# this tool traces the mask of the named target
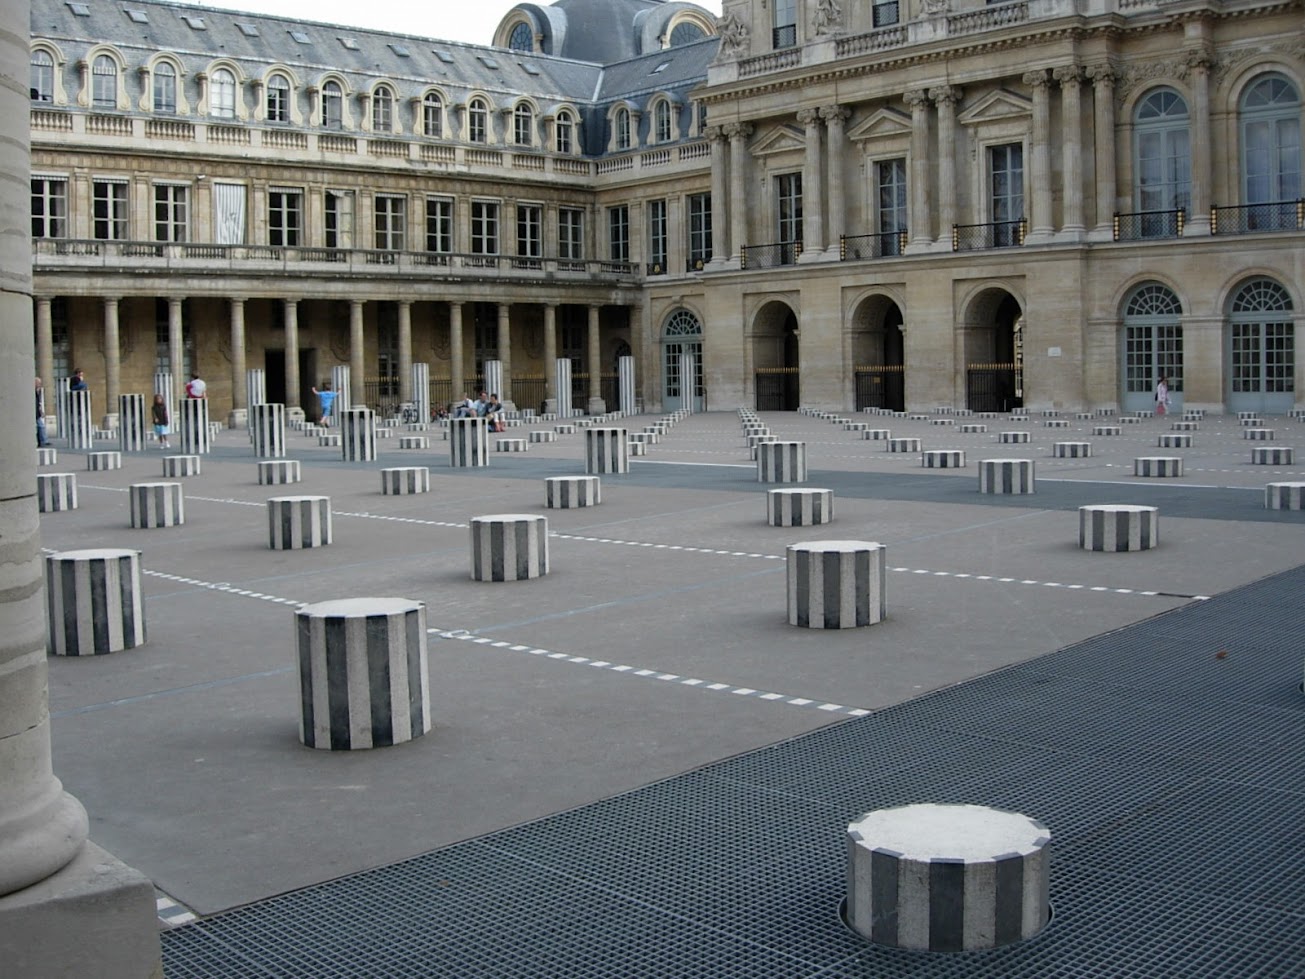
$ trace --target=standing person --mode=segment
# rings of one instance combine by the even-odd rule
[[[332,414],[332,408],[338,393],[332,391],[330,382],[325,382],[321,391],[314,386],[311,391],[319,398],[320,410],[319,424],[325,427],[329,427]]]
[[[197,373],[191,373],[191,380],[185,385],[186,397],[193,399],[203,399],[207,397],[206,390],[207,386]]]
[[[1169,409],[1170,405],[1169,385],[1167,375],[1161,374],[1157,383],[1155,392],[1156,412],[1157,415],[1165,415]]]
[[[161,449],[166,449],[170,447],[168,439],[170,420],[167,406],[163,395],[159,393],[154,395],[151,411],[153,428]]]
[[[35,376],[35,410],[37,447],[48,447],[50,444],[47,438],[46,432],[45,403],[43,385],[40,376]]]

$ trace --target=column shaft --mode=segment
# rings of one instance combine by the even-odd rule
[[[711,212],[712,228],[710,261],[723,262],[732,255],[728,234],[726,201],[728,192],[727,147],[724,131],[719,127],[709,127],[707,132],[711,156]]]
[[[121,364],[120,341],[119,302],[118,297],[107,297],[103,300],[104,330],[103,342],[104,350],[105,380],[105,419],[116,418],[118,409],[118,399],[121,392]]]
[[[920,89],[906,92],[905,99],[910,107],[912,116],[911,151],[910,207],[909,220],[911,245],[926,246],[932,242],[928,169],[929,149],[929,101],[926,93]]]
[[[502,366],[502,386],[503,390],[496,392],[503,403],[511,400],[511,356],[512,352],[511,341],[511,304],[503,303],[498,305],[498,327],[497,331],[498,357]]]
[[[1084,231],[1083,198],[1082,150],[1081,70],[1077,64],[1055,69],[1054,76],[1060,84],[1062,93],[1062,164],[1064,184],[1062,229],[1077,235]]]
[[[173,391],[184,393],[186,381],[184,359],[184,334],[182,318],[182,299],[169,299],[168,310],[169,358],[169,370],[172,376]],[[169,412],[176,411],[176,405],[169,405]]]
[[[828,202],[828,229],[829,249],[836,253],[840,249],[841,239],[846,232],[845,195],[842,171],[845,148],[845,123],[850,111],[840,105],[824,106],[820,111],[827,128],[826,147]]]
[[[957,221],[956,202],[955,109],[960,90],[950,87],[932,89],[929,94],[937,106],[938,124],[938,187],[939,235],[944,236],[950,233],[952,227]]]
[[[464,387],[465,383],[463,371],[463,302],[449,302],[450,359],[451,397],[456,400],[466,394]]]
[[[550,402],[555,402],[558,395],[557,391],[555,365],[557,357],[557,335],[556,328],[557,304],[547,303],[544,307],[544,353],[543,358],[545,378],[545,399]]]
[[[1032,188],[1030,227],[1032,234],[1045,236],[1052,234],[1052,190],[1050,180],[1050,127],[1049,82],[1045,69],[1026,73],[1022,80],[1032,88],[1032,124],[1029,177]]]
[[[365,344],[363,324],[363,301],[355,299],[350,301],[350,342],[349,363],[350,371],[349,396],[351,405],[363,407],[366,403],[365,386]]]
[[[591,399],[601,399],[601,363],[600,306],[590,305],[588,309],[588,349],[589,395]]]
[[[47,393],[47,410],[53,410],[55,394],[55,385],[53,357],[52,301],[49,297],[42,297],[35,301],[36,329],[36,360],[37,374],[42,378],[43,386]]]
[[[245,332],[245,299],[233,297],[230,301],[230,331],[232,407],[236,410],[247,409],[246,341]]]
[[[287,407],[301,407],[299,364],[299,342],[297,308],[297,300],[288,299],[284,301],[285,367],[285,402]]]
[[[730,153],[729,158],[731,199],[730,212],[730,239],[731,259],[738,258],[747,242],[747,211],[750,174],[747,165],[747,139],[753,129],[750,125],[732,124],[728,129],[730,140]]]
[[[1188,234],[1208,234],[1212,175],[1210,87],[1210,70],[1213,59],[1206,51],[1189,51],[1188,64],[1193,100],[1191,123],[1191,179],[1190,198],[1186,215]]]
[[[802,181],[803,221],[803,250],[819,251],[825,248],[823,217],[824,198],[823,189],[823,174],[824,166],[821,135],[822,128],[819,111],[815,109],[804,109],[798,113],[797,119],[805,126],[805,151]]]
[[[1109,232],[1112,226],[1116,194],[1114,85],[1114,72],[1110,65],[1095,65],[1088,69],[1088,77],[1093,81],[1094,95],[1094,160],[1095,164],[1096,230]]]
[[[399,399],[402,403],[414,400],[412,385],[412,346],[411,301],[401,300],[398,304],[398,353]],[[428,417],[421,420],[428,421]]]

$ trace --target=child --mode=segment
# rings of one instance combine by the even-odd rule
[[[155,394],[152,406],[152,420],[155,434],[161,448],[166,449],[170,447],[168,439],[169,419],[168,409],[162,394]]]
[[[316,387],[312,388],[313,393],[319,398],[320,406],[320,424],[324,427],[329,427],[332,414],[332,407],[338,393],[332,391],[330,383],[326,382],[320,392]]]

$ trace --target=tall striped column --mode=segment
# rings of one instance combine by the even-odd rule
[[[484,364],[484,383],[486,392],[496,394],[503,400],[503,365],[501,360],[486,360]]]
[[[154,376],[154,382],[153,393],[163,395],[165,405],[169,406],[171,412],[176,403],[173,377],[170,372],[157,372]],[[173,424],[174,431],[177,425],[174,419]]]
[[[48,647],[51,654],[69,656],[105,654],[138,646],[146,641],[143,600],[140,581],[139,551],[124,549],[90,549],[60,552],[46,557],[46,595],[49,627]]]
[[[207,454],[210,450],[210,435],[208,411],[208,400],[199,398],[183,398],[178,403],[178,413],[180,420],[180,429],[181,451],[186,454]]]
[[[129,452],[145,451],[146,445],[146,431],[145,396],[141,394],[121,394],[119,398],[119,427],[118,431],[120,451]]]
[[[586,473],[594,474],[609,473],[629,473],[629,457],[627,437],[627,430],[623,428],[590,428],[585,430],[586,454]]]
[[[68,446],[72,449],[90,449],[93,444],[94,423],[91,414],[91,396],[89,390],[69,391],[66,412]]]
[[[332,389],[337,395],[333,408],[333,413],[337,418],[345,411],[351,407],[350,374],[350,367],[346,365],[334,366],[331,371]]]
[[[681,402],[681,410],[691,412],[693,409],[697,385],[696,359],[694,355],[683,352],[680,356]]]
[[[450,448],[450,466],[455,467],[480,467],[489,465],[487,432],[488,428],[487,419],[483,418],[451,418],[448,435]]]
[[[69,420],[69,406],[71,378],[61,378],[56,380],[54,388],[54,400],[56,419],[56,427],[55,434],[59,437],[67,439]]]
[[[264,369],[258,368],[246,370],[246,377],[245,381],[246,387],[247,405],[266,403],[266,381]]]
[[[635,360],[633,356],[626,355],[618,358],[618,402],[619,410],[626,416],[635,415],[637,406],[635,380]]]
[[[425,605],[420,602],[388,597],[346,599],[305,605],[295,611],[296,656],[300,681],[300,741],[310,748],[349,750],[388,746],[409,741],[426,734],[431,727]]]
[[[555,362],[555,370],[557,401],[556,413],[558,418],[566,420],[572,416],[572,364],[570,358],[558,358]]]
[[[285,405],[278,403],[251,403],[249,407],[249,427],[255,457],[264,459],[285,457],[286,452],[285,440],[286,436]]]
[[[343,461],[374,461],[376,457],[376,436],[375,413],[371,409],[363,407],[353,407],[339,414],[342,455]]]
[[[412,399],[417,411],[417,421],[424,423],[429,423],[431,419],[431,406],[429,372],[429,364],[424,362],[414,362],[411,366],[411,379]]]

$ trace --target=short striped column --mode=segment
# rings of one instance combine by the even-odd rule
[[[1033,460],[1023,459],[990,459],[979,461],[979,492],[983,494],[996,495],[1022,495],[1035,493],[1035,468]]]
[[[410,741],[430,731],[430,715],[426,609],[423,603],[400,597],[339,599],[302,606],[295,611],[295,645],[300,684],[300,741],[308,747],[333,750],[352,750],[389,746]]]
[[[558,476],[545,478],[545,507],[550,508],[577,508],[597,505],[601,503],[601,482],[599,477],[594,474],[584,476]]]
[[[549,571],[547,518],[543,516],[526,514],[497,514],[473,517],[470,522],[471,578],[478,581],[510,581],[531,579],[546,575]]]
[[[531,444],[537,444],[557,441],[557,433],[552,431],[537,430],[529,432],[528,439]]]
[[[921,439],[914,437],[899,437],[887,439],[886,450],[891,453],[912,453],[921,451]]]
[[[399,436],[399,447],[401,450],[422,449],[427,449],[429,446],[429,440],[428,436],[410,435]]]
[[[1190,448],[1192,445],[1192,436],[1188,433],[1179,433],[1172,432],[1168,433],[1161,433],[1158,437],[1157,445],[1161,448]]]
[[[921,465],[925,468],[964,468],[966,464],[964,450],[940,449],[934,450],[926,450],[921,453]]]
[[[1121,552],[1147,550],[1155,547],[1159,544],[1158,508],[1150,506],[1107,504],[1083,506],[1079,508],[1079,547],[1085,550],[1103,552]]]
[[[450,462],[451,467],[483,467],[489,465],[487,436],[488,430],[487,419],[474,417],[451,419],[449,430]]]
[[[628,452],[631,457],[644,457],[647,453],[647,443],[640,441],[633,441],[633,435],[627,444]]]
[[[847,421],[843,426],[844,431],[861,432],[867,431],[870,428],[869,423],[865,422]]]
[[[833,490],[821,488],[781,488],[767,491],[766,496],[767,525],[778,527],[823,525],[833,521]]]
[[[1201,424],[1200,420],[1182,420],[1171,423],[1171,430],[1178,432],[1192,432],[1200,430]]]
[[[629,472],[629,457],[627,435],[627,430],[623,428],[590,428],[585,431],[586,461],[586,472],[601,474],[607,473],[620,474]]]
[[[339,425],[343,462],[360,462],[375,461],[376,457],[375,413],[372,409],[364,407],[353,407],[339,413]]]
[[[554,432],[561,435],[575,434],[577,427],[575,423],[559,423],[554,425]]]
[[[275,459],[257,462],[258,485],[277,485],[297,483],[301,481],[301,469],[299,460]]]
[[[37,465],[43,467],[57,464],[58,450],[53,447],[38,447],[37,452]]]
[[[777,442],[761,443],[756,446],[758,482],[767,483],[783,483],[804,482],[807,478],[806,446],[804,442]]]
[[[78,505],[76,473],[38,473],[36,476],[38,509],[40,513],[54,512],[77,509]]]
[[[885,618],[886,548],[880,543],[851,540],[826,540],[790,544],[786,550],[788,620],[791,625],[815,629],[844,629],[874,625]]]
[[[1116,420],[1119,425],[1136,425],[1141,424],[1145,419],[1135,414],[1133,415],[1120,415]]]
[[[89,389],[79,391],[67,391],[66,415],[60,422],[66,422],[67,432],[59,432],[67,437],[69,448],[83,450],[92,448],[94,439],[94,426],[91,414],[91,398]]]
[[[868,429],[862,433],[863,440],[884,441],[891,439],[891,429]]]
[[[317,437],[319,447],[330,447],[332,448],[341,446],[341,436],[336,432],[332,432],[325,428],[319,429],[319,433]]]
[[[1262,441],[1267,441],[1274,440],[1275,436],[1275,430],[1273,429],[1258,427],[1251,427],[1243,430],[1243,437],[1245,440]]]
[[[1030,433],[1026,431],[1005,431],[998,433],[998,442],[1001,444],[1021,444],[1030,442]]]
[[[428,493],[430,488],[430,471],[428,467],[395,467],[381,469],[381,485],[383,495],[402,495]]]
[[[1053,458],[1085,458],[1091,456],[1091,442],[1058,442],[1053,444]]]
[[[145,396],[141,394],[120,394],[119,399],[119,424],[118,428],[119,450],[125,452],[138,452],[145,451],[147,444],[147,434],[152,430],[146,426]]]
[[[1139,457],[1134,459],[1134,475],[1140,477],[1181,477],[1183,473],[1183,459],[1179,457]]]
[[[184,454],[206,454],[210,451],[211,443],[207,399],[195,398],[183,398],[178,403],[180,447]]]
[[[177,478],[200,475],[201,471],[201,457],[197,455],[174,455],[162,457],[162,475],[167,478]]]
[[[91,471],[102,471],[117,470],[122,468],[122,453],[118,451],[96,451],[87,453],[87,468]]]
[[[268,499],[267,503],[269,536],[269,548],[278,550],[305,549],[326,546],[332,543],[332,515],[330,498],[325,496],[289,496]]]
[[[1093,435],[1102,437],[1117,436],[1121,435],[1121,427],[1117,425],[1103,424],[1093,425],[1092,432]]]
[[[995,948],[1034,937],[1050,918],[1049,883],[1051,833],[1044,824],[1027,816],[984,806],[922,803],[874,811],[849,824],[847,834],[846,919],[853,931],[882,946],[936,952],[959,952]]]
[[[46,596],[48,619],[48,651],[63,656],[101,655],[142,645],[146,640],[143,600],[140,581],[139,551],[125,549],[86,549],[61,552],[47,556],[45,564]]]
[[[499,438],[495,440],[495,452],[527,452],[529,443],[526,439],[518,438]]]
[[[1252,446],[1251,463],[1255,465],[1294,465],[1294,448],[1286,446]]]
[[[1237,411],[1237,417],[1240,424],[1247,425],[1245,424],[1258,425],[1262,419],[1258,411]]]
[[[964,434],[981,434],[988,432],[988,426],[983,423],[964,423],[959,426],[959,431]]]
[[[1301,510],[1305,509],[1305,482],[1275,482],[1267,485],[1265,489],[1265,508],[1272,509]]]
[[[931,418],[929,422],[931,426],[955,426],[955,421],[951,418]]]
[[[285,440],[286,428],[284,403],[260,403],[250,405],[248,419],[249,429],[255,457],[263,459],[278,459],[284,457],[286,452]]]
[[[184,524],[184,498],[182,484],[173,482],[148,482],[129,485],[130,516],[131,528],[160,528]]]

